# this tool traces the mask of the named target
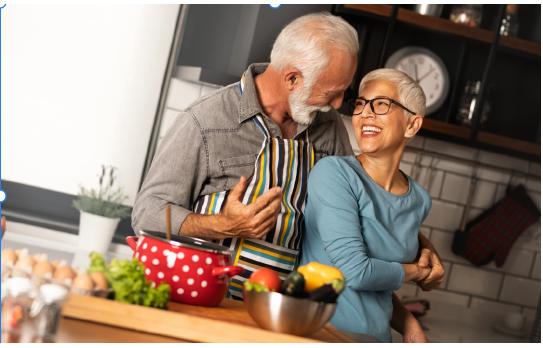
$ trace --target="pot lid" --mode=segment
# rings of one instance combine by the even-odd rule
[[[229,248],[210,242],[201,239],[177,235],[172,235],[170,241],[166,237],[166,233],[161,232],[145,231],[140,230],[140,235],[156,239],[158,240],[172,245],[185,247],[198,250],[203,251],[214,253],[227,255],[231,256],[233,254]]]

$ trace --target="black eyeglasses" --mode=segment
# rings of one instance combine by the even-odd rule
[[[352,99],[348,101],[349,111],[350,115],[361,115],[366,105],[369,103],[372,111],[377,115],[383,115],[388,113],[392,104],[393,103],[399,106],[414,115],[416,114],[399,103],[390,98],[385,98],[381,97],[370,100],[367,100],[363,98]]]

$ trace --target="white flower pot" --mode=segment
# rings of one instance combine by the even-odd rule
[[[87,251],[95,251],[103,254],[107,253],[113,236],[119,222],[120,222],[121,218],[109,218],[92,214],[86,212],[80,211],[79,240],[79,244],[78,248]]]

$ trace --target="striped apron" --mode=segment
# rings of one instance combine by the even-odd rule
[[[266,267],[275,270],[283,280],[295,268],[301,242],[308,177],[314,163],[313,147],[308,140],[307,129],[305,133],[305,140],[280,139],[272,137],[261,115],[256,115],[252,119],[265,136],[261,149],[254,166],[253,174],[247,180],[247,188],[241,202],[246,205],[255,201],[257,197],[266,192],[271,188],[278,186],[282,189],[281,209],[275,227],[260,239],[232,238],[213,241],[227,247],[233,252],[234,264],[242,267],[246,270],[241,274],[232,278],[226,298],[243,299],[242,290],[243,284],[256,269]],[[224,206],[231,190],[198,197],[193,207],[194,212],[202,214],[218,214]]]

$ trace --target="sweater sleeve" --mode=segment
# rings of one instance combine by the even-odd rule
[[[315,228],[322,240],[325,250],[334,266],[342,272],[346,280],[346,285],[355,290],[370,291],[397,290],[402,286],[405,275],[404,267],[399,263],[383,261],[369,256],[361,225],[360,205],[367,196],[359,192],[357,178],[338,163],[342,159],[330,157],[319,162],[311,172],[308,187],[308,207],[310,204],[313,210],[314,221],[306,224],[311,228]]]

